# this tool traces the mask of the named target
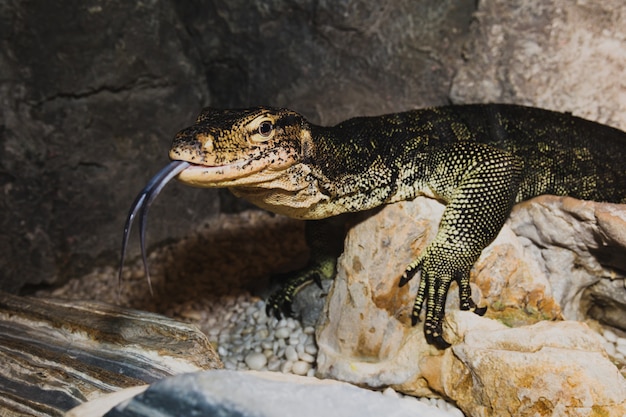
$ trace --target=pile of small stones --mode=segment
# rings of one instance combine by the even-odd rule
[[[244,369],[278,371],[285,373],[293,373],[299,375],[313,375],[317,349],[314,337],[314,328],[309,326],[303,328],[299,321],[289,318],[279,320],[274,317],[268,317],[265,311],[265,303],[261,300],[256,300],[252,297],[240,297],[230,311],[226,312],[222,318],[212,317],[207,321],[207,333],[210,341],[215,344],[226,369]]]
[[[608,355],[613,358],[620,364],[626,364],[626,337],[620,337],[613,331],[605,328],[601,330],[602,337],[603,336],[605,340],[604,347]]]
[[[312,326],[303,327],[300,321],[290,318],[277,319],[273,317],[268,317],[265,311],[265,302],[253,296],[240,296],[235,299],[223,298],[222,311],[214,310],[213,315],[201,327],[205,327],[210,341],[216,345],[219,355],[227,369],[273,371],[310,376],[314,376],[317,351],[314,334],[315,330]],[[395,391],[390,387],[381,392],[384,395],[422,402],[445,411],[452,417],[464,417],[463,411],[442,399],[416,398],[404,395]]]

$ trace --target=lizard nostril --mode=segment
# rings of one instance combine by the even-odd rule
[[[204,135],[198,135],[198,140],[203,143],[203,148],[208,152],[213,152],[214,150],[214,138],[211,134],[208,134]]]

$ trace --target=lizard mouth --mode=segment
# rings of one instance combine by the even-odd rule
[[[222,165],[206,165],[195,163],[191,163],[179,172],[178,179],[184,183],[193,186],[213,188],[220,187],[227,187],[242,182],[242,178],[246,178],[258,172],[267,168],[270,164],[267,158],[261,158],[257,159],[248,159]]]
[[[195,186],[206,187],[225,187],[250,184],[257,184],[280,174],[280,170],[268,175],[262,175],[260,179],[253,175],[266,169],[274,160],[269,157],[244,160],[224,165],[210,166],[179,160],[173,160],[154,175],[136,197],[130,208],[124,227],[118,276],[118,284],[121,288],[123,267],[132,226],[136,218],[139,223],[139,239],[144,271],[152,294],[152,289],[145,247],[145,240],[147,220],[147,215],[150,207],[165,186],[175,177],[184,183]]]
[[[124,227],[118,278],[118,287],[121,284],[122,274],[125,257],[131,229],[135,218],[138,216],[140,245],[144,269],[148,282],[151,294],[152,294],[152,289],[147,261],[147,255],[145,249],[145,236],[147,220],[147,216],[150,206],[168,182],[179,174],[191,165],[188,161],[172,161],[151,178],[147,184],[139,193],[132,204]]]

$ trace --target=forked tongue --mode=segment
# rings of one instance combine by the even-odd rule
[[[172,161],[162,169],[153,177],[150,180],[137,196],[131,206],[124,228],[118,277],[118,291],[121,291],[121,286],[122,274],[126,251],[132,226],[136,216],[139,215],[139,235],[141,252],[145,274],[149,285],[150,293],[153,294],[153,291],[150,278],[145,247],[145,239],[147,218],[148,210],[155,199],[169,181],[190,165],[187,161]]]

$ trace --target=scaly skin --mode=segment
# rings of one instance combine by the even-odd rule
[[[497,235],[515,203],[542,194],[566,195],[589,200],[626,203],[626,133],[566,114],[512,105],[467,105],[426,109],[375,117],[351,119],[332,127],[315,126],[291,110],[261,107],[241,110],[204,109],[194,125],[178,133],[169,152],[171,160],[191,163],[177,176],[182,182],[199,187],[223,187],[265,209],[299,219],[316,220],[426,195],[447,203],[436,239],[407,268],[399,282],[403,286],[420,270],[421,279],[412,314],[413,325],[418,322],[422,306],[426,306],[424,330],[427,341],[441,348],[449,346],[442,336],[445,300],[452,280],[460,283],[460,309],[484,313],[471,299],[468,273],[482,251]],[[300,287],[318,279],[332,278],[336,251],[324,249],[321,239],[313,239],[313,260],[308,271],[297,276],[268,301],[268,311],[289,313],[293,297]]]

